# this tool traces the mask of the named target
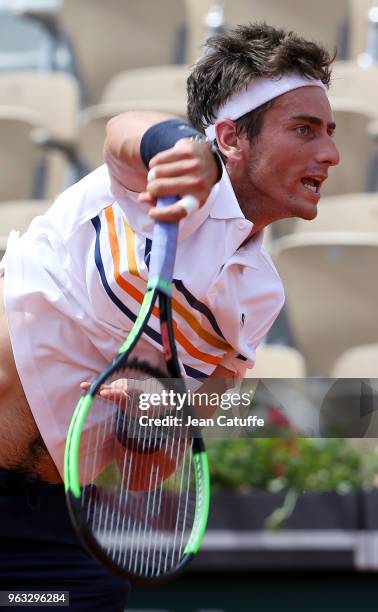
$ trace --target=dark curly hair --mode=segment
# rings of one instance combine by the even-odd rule
[[[263,76],[276,77],[295,70],[307,77],[321,80],[328,87],[331,75],[330,65],[334,61],[336,53],[331,56],[327,50],[318,44],[298,36],[293,32],[275,28],[264,23],[258,23],[244,26],[239,25],[233,29],[210,38],[206,43],[206,54],[195,64],[187,82],[188,102],[188,116],[191,123],[199,130],[203,132],[207,126],[215,120],[217,109],[224,104],[232,94],[245,88],[254,78]],[[238,128],[246,131],[251,139],[258,134],[261,127],[263,113],[272,106],[272,101],[245,115],[237,121]]]

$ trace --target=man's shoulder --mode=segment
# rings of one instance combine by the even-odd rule
[[[63,237],[67,238],[87,221],[99,214],[102,209],[111,204],[114,200],[111,193],[108,173],[105,165],[103,165],[69,187],[58,196],[46,214],[46,219],[53,228]]]

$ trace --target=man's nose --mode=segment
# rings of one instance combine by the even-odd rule
[[[336,144],[334,140],[328,135],[323,138],[318,151],[317,157],[317,161],[322,164],[325,164],[329,166],[334,166],[338,164],[340,160],[339,152]]]

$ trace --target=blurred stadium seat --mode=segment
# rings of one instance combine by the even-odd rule
[[[33,218],[44,213],[47,209],[51,202],[47,200],[20,200],[22,201],[0,202],[0,260],[4,254],[9,233],[13,230],[25,232]]]
[[[9,234],[11,230],[17,230],[21,232],[25,232],[33,218],[46,212],[51,203],[49,200],[19,200],[7,202],[5,201],[0,202],[0,221],[1,235],[4,236]]]
[[[321,199],[317,217],[312,221],[297,219],[294,226],[293,231],[295,234],[302,233],[308,233],[345,231],[370,232],[378,236],[378,193],[357,193],[355,194],[346,194],[335,196],[325,197]]]
[[[77,64],[75,51],[70,38],[62,25],[59,12],[63,4],[63,0],[0,0],[0,70],[10,70],[61,71],[71,74],[78,82],[82,96],[83,86],[80,71]]]
[[[306,366],[304,357],[299,351],[291,347],[271,344],[273,345],[262,345],[257,348],[256,361],[254,368],[247,370],[245,376],[247,378],[304,378],[306,375]]]
[[[378,378],[378,343],[373,344],[368,344],[360,346],[356,346],[346,351],[339,356],[334,365],[331,372],[331,376],[334,378]]]
[[[56,137],[69,140],[75,137],[77,125],[77,115],[80,106],[79,97],[79,90],[77,82],[72,76],[62,72],[41,72],[29,70],[30,71],[14,71],[0,72],[0,105],[11,105],[18,109],[18,107],[31,109],[38,117],[40,124],[45,126]]]
[[[77,120],[80,102],[78,82],[72,76],[62,72],[41,72],[29,70],[25,71],[0,72],[0,105],[8,105],[21,112],[27,111],[33,113],[39,125],[47,130],[49,137],[65,142],[71,142],[76,139],[77,129]],[[68,173],[68,166],[66,157],[55,150],[51,149],[43,153],[44,165],[44,183],[40,190],[43,197],[53,197],[64,188]],[[28,197],[26,193],[19,194],[15,197]],[[8,195],[7,199],[12,196]]]
[[[334,139],[340,153],[340,165],[329,169],[329,176],[322,188],[322,194],[326,196],[347,193],[355,193],[369,190],[375,181],[372,175],[374,164],[374,156],[377,155],[378,148],[369,133],[369,125],[377,115],[366,108],[361,108],[361,103],[354,103],[349,100],[332,99],[331,102],[335,120],[337,126]]]
[[[106,122],[112,117],[128,110],[151,110],[169,112],[186,117],[186,80],[188,72],[188,66],[171,66],[161,66],[131,70],[126,71],[114,76],[106,86],[102,96],[102,103],[84,109],[79,118],[79,128],[77,140],[77,150],[84,163],[91,169],[103,163],[103,146]]]
[[[137,99],[126,102],[110,102],[89,107],[85,109],[80,113],[79,120],[79,126],[77,138],[77,151],[82,162],[90,170],[104,163],[103,156],[103,149],[106,124],[110,119],[116,115],[129,110],[147,110],[162,111],[184,116],[185,112],[181,101],[169,100],[155,100],[151,98],[147,98],[142,100]]]
[[[151,2],[147,3],[136,0],[106,0],[65,0],[62,8],[61,21],[64,28],[71,36],[80,67],[83,73],[87,97],[86,101],[87,105],[98,104],[105,85],[114,75],[131,68],[167,64],[175,61],[175,53],[179,32],[185,22],[184,0],[161,0],[157,3]]]
[[[184,65],[171,65],[169,66],[157,66],[126,71],[119,74],[112,78],[107,84],[104,89],[102,97],[102,102],[115,102],[139,100],[156,100],[169,101],[178,105],[181,110],[180,114],[186,114],[186,82],[189,72],[188,66]]]
[[[27,199],[34,197],[39,191],[41,187],[38,176],[38,169],[42,159],[42,154],[35,146],[32,141],[32,132],[39,127],[38,117],[30,110],[4,106],[0,106],[0,159],[1,167],[0,200]]]
[[[227,26],[246,23],[253,21],[265,21],[272,26],[288,28],[295,31],[308,38],[323,42],[332,51],[336,46],[340,49],[346,47],[345,39],[349,12],[349,0],[334,0],[330,3],[326,0],[318,0],[315,8],[312,0],[263,0],[234,0],[224,2],[224,12],[225,22]],[[205,35],[204,19],[211,3],[209,0],[187,0],[188,30],[188,63],[193,63],[202,52],[201,46]]]
[[[348,57],[353,60],[357,60],[359,58],[360,54],[364,52],[366,48],[368,29],[368,12],[373,4],[372,0],[349,0],[349,32]]]
[[[306,38],[320,40],[332,50],[339,45],[345,21],[349,13],[349,0],[333,0],[329,2],[325,0],[317,0],[316,11],[311,0],[270,0],[261,1],[257,0],[235,0],[231,2],[225,2],[225,17],[228,24],[233,25],[240,23],[247,23],[251,21],[264,21],[277,27],[284,27],[299,33]]]
[[[328,375],[338,355],[352,346],[378,340],[377,308],[378,298],[378,286],[375,281],[378,256],[378,237],[366,232],[320,232],[316,234],[302,234],[287,236],[277,241],[274,258],[285,287],[286,299],[286,311],[297,348],[303,353],[310,375]]]
[[[332,76],[329,94],[332,100],[343,100],[350,104],[354,104],[376,116],[378,115],[377,100],[378,102],[378,65],[373,65],[363,69],[357,62],[350,60],[348,61],[338,61],[334,63],[332,71]]]
[[[10,9],[6,10],[0,6],[0,70],[19,69],[49,69],[51,62],[51,43],[49,33],[44,28],[42,24],[26,19],[21,18],[18,13],[12,13]]]

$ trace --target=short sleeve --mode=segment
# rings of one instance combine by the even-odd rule
[[[250,359],[248,360],[244,357],[234,351],[230,351],[224,355],[219,365],[235,373],[239,378],[244,378],[246,370],[252,368],[255,362]]]

